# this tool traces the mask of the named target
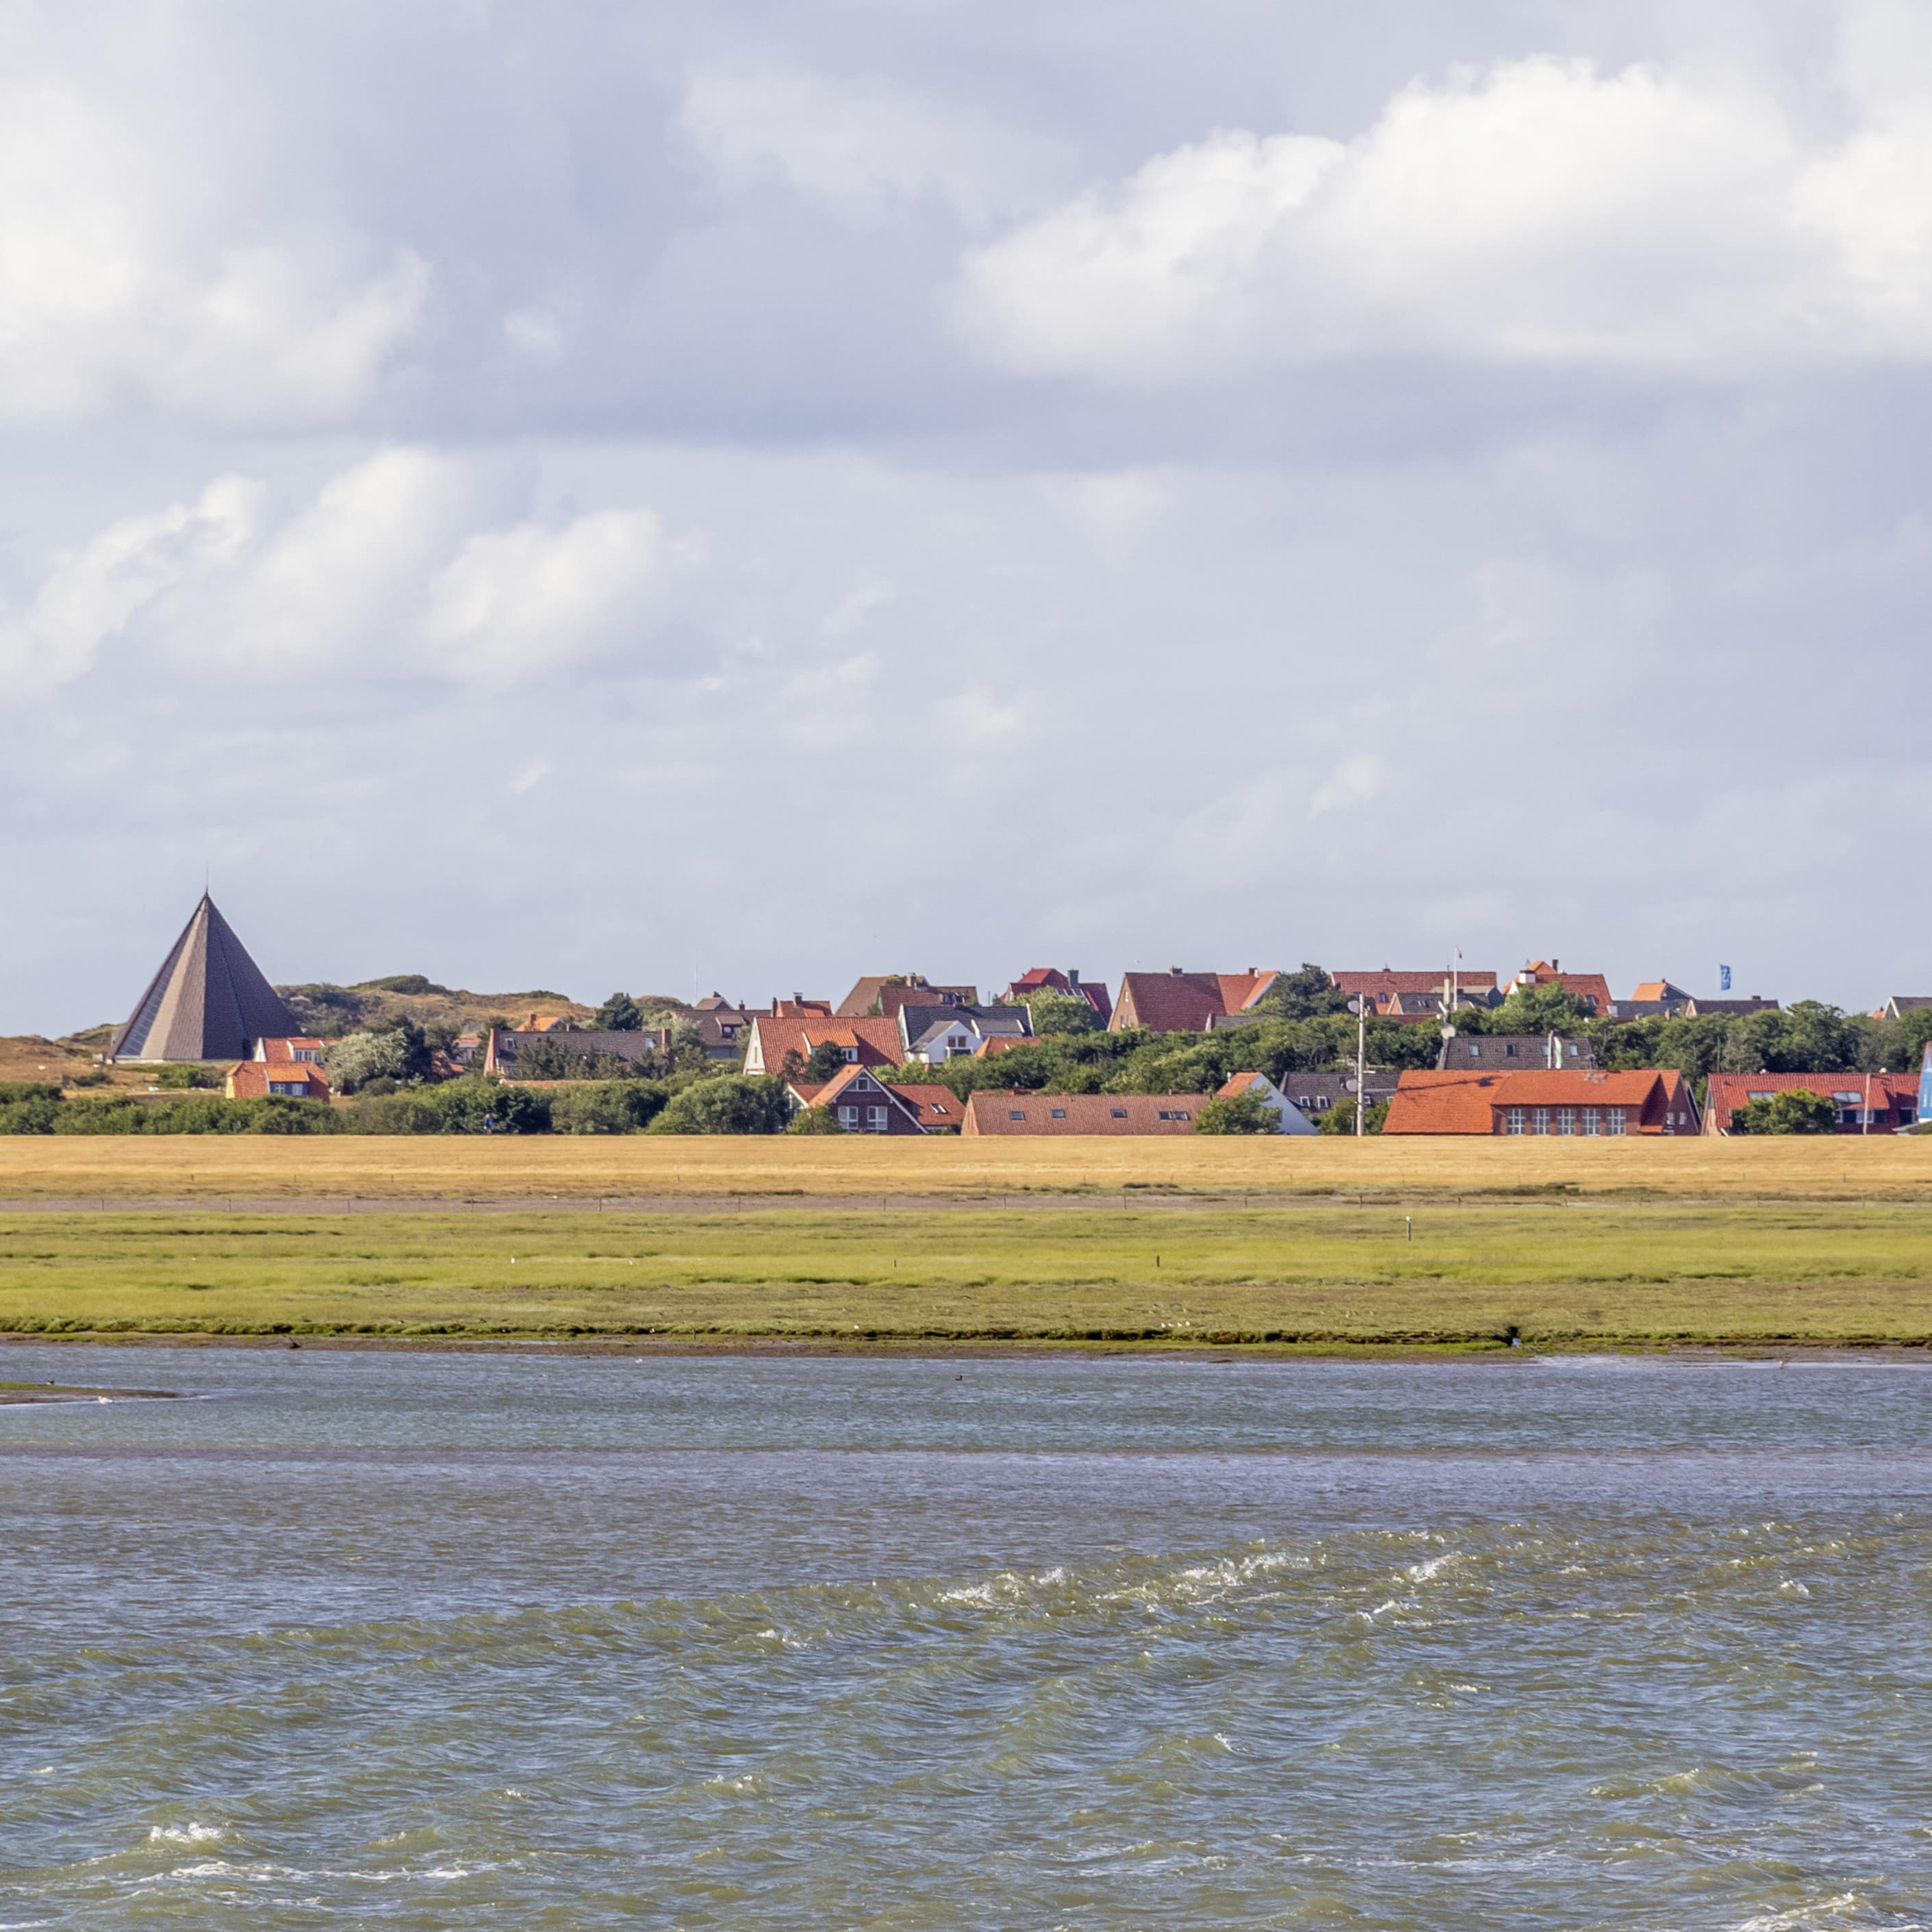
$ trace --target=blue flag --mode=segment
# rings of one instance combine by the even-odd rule
[[[1731,969],[1728,964],[1720,964],[1720,991],[1727,992],[1730,990],[1732,984]]]

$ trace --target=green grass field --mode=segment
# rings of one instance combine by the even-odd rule
[[[1498,1346],[1511,1333],[1548,1346],[1932,1341],[1932,1206],[1571,1202],[1414,1208],[1412,1239],[1401,1208],[956,1209],[878,1214],[812,1209],[634,1215],[575,1210],[304,1216],[20,1212],[0,1216],[0,1329],[16,1333],[816,1338],[850,1342],[1020,1340],[1272,1342],[1276,1346]]]

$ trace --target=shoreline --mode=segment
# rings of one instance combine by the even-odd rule
[[[1216,1341],[1034,1336],[1010,1338],[866,1336],[848,1340],[835,1336],[426,1336],[161,1331],[0,1332],[0,1349],[40,1346],[83,1348],[239,1348],[252,1350],[646,1358],[758,1358],[804,1360],[862,1358],[994,1360],[1011,1357],[1146,1358],[1210,1363],[1240,1360],[1383,1360],[1507,1363],[1551,1358],[1775,1361],[1822,1358],[1926,1362],[1932,1343],[1889,1338],[1768,1340],[1762,1337],[1641,1340],[1594,1338],[1510,1343],[1496,1336],[1435,1341]],[[101,1389],[80,1391],[68,1400],[166,1396],[172,1391]],[[0,1406],[8,1401],[7,1385],[0,1383]]]

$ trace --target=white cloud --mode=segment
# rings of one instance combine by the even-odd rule
[[[1372,754],[1356,754],[1340,760],[1310,798],[1310,814],[1318,816],[1372,800],[1381,793],[1387,780],[1384,760]]]
[[[1588,62],[1532,57],[1401,89],[1369,130],[1352,142],[1227,130],[1154,158],[1117,188],[1092,190],[967,256],[958,302],[961,324],[983,356],[1010,370],[1130,383],[1205,380],[1359,354],[1430,353],[1512,362],[1717,370],[1823,358],[1932,356],[1932,102],[1922,92],[1870,107],[1841,141],[1808,138],[1767,87],[1709,71],[1639,65],[1605,74]]]
[[[528,519],[502,527],[494,520],[498,492],[458,459],[406,447],[381,452],[328,479],[308,505],[271,517],[264,486],[239,476],[218,479],[196,502],[116,522],[82,545],[54,557],[23,612],[0,623],[0,677],[14,693],[43,692],[85,676],[108,648],[136,650],[176,674],[298,679],[325,673],[375,676],[425,671],[500,688],[574,659],[644,626],[662,612],[664,593],[702,560],[696,538],[670,539],[656,514],[641,507],[592,512],[554,527]]]
[[[244,550],[257,521],[260,488],[244,478],[225,477],[211,483],[194,505],[176,505],[155,514],[124,519],[108,527],[79,549],[56,556],[26,612],[0,624],[0,693],[16,697],[47,690],[86,674],[104,643],[182,583],[222,572]]]
[[[804,71],[768,69],[702,71],[690,81],[677,121],[682,138],[724,192],[735,194],[773,182],[858,214],[873,216],[927,196],[938,198],[962,219],[977,224],[1026,192],[1026,183],[1053,162],[1058,149],[1040,136],[1022,134],[974,110],[882,80],[854,80]]]
[[[692,549],[669,544],[658,517],[647,510],[598,512],[554,530],[533,522],[475,536],[440,574],[431,591],[424,632],[428,645],[457,674],[488,683],[504,683],[566,662],[608,643],[646,616],[665,580],[696,560]]]
[[[430,292],[428,265],[410,248],[359,234],[337,221],[244,206],[249,183],[195,158],[201,152],[46,70],[16,46],[18,78],[0,88],[0,416],[18,422],[65,419],[145,409],[178,412],[216,422],[304,424],[328,419],[367,398],[392,356],[417,329]]]

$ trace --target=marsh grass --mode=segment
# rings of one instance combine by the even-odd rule
[[[1412,1240],[1402,1214],[1379,1208],[1126,1209],[776,1211],[232,1216],[214,1212],[0,1215],[0,1328],[16,1332],[879,1338],[1499,1345],[1514,1330],[1533,1344],[1932,1340],[1932,1208],[1900,1204],[1744,1206],[1587,1203],[1411,1209]]]

